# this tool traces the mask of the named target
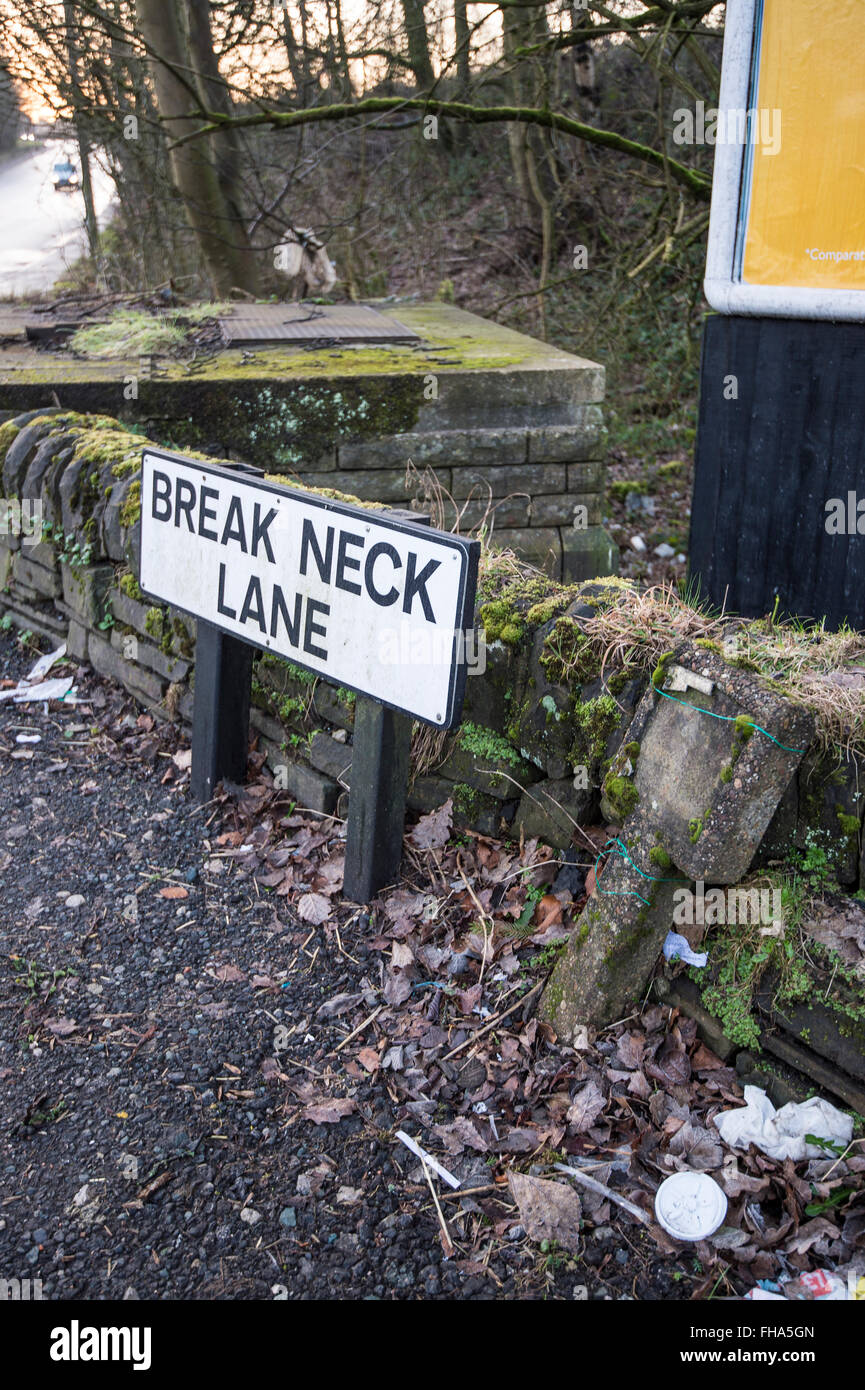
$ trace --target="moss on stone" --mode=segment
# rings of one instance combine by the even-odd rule
[[[8,449],[17,437],[20,432],[20,427],[16,425],[15,420],[8,420],[0,426],[0,468],[2,468]]]
[[[505,645],[517,647],[522,639],[525,629],[522,619],[507,600],[503,598],[493,600],[483,605],[479,611],[487,642],[502,641]]]
[[[610,807],[620,821],[624,821],[640,802],[639,794],[635,785],[629,778],[619,775],[606,778],[603,785],[603,793]]]
[[[651,682],[653,686],[656,690],[661,690],[666,678],[669,665],[675,655],[672,651],[668,651],[661,656],[652,673]]]
[[[598,760],[603,756],[607,740],[621,719],[621,711],[613,698],[606,694],[589,701],[575,703],[573,715],[578,731],[567,760],[574,766]]]
[[[583,685],[590,681],[600,672],[600,658],[579,624],[574,618],[563,616],[557,620],[545,639],[540,657],[540,663],[548,680],[554,684],[567,684],[574,680]]]
[[[120,576],[118,583],[118,587],[124,595],[132,600],[138,601],[142,601],[144,597],[143,593],[137,580],[132,572],[126,572]]]
[[[650,850],[649,856],[650,860],[655,866],[668,871],[673,866],[673,862],[670,856],[664,848],[659,843]]]
[[[836,816],[840,826],[842,834],[849,838],[858,840],[860,829],[860,823],[857,816],[845,813],[841,807],[836,807]]]
[[[126,529],[130,529],[140,520],[141,510],[141,488],[140,479],[135,479],[130,485],[125,499],[121,507],[119,517],[121,525]]]
[[[461,747],[474,756],[482,760],[494,762],[503,762],[511,766],[518,767],[521,761],[519,755],[509,742],[493,729],[467,722],[460,727],[458,734],[458,741]]]
[[[152,606],[147,609],[145,616],[144,626],[146,631],[157,643],[161,641],[164,635],[164,614],[162,609],[156,606]]]

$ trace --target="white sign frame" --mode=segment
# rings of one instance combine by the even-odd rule
[[[865,321],[865,290],[833,290],[795,286],[767,286],[744,283],[737,273],[737,247],[742,221],[742,197],[748,147],[734,140],[716,144],[704,293],[711,308],[722,314]],[[757,18],[762,0],[727,0],[721,81],[718,107],[725,130],[736,128],[736,113],[749,110]]]
[[[473,630],[479,542],[297,488],[276,484],[229,467],[150,447],[142,454],[140,585],[143,592],[264,651],[274,653],[336,685],[439,728],[452,727],[460,721],[467,669],[468,636]],[[375,620],[401,604],[402,608],[391,629]],[[372,634],[378,637],[377,659],[361,646]],[[393,662],[381,660],[389,630],[392,634]],[[325,591],[340,604],[325,603]],[[292,628],[296,640],[285,650]]]

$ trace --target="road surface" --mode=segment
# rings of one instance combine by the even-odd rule
[[[0,166],[0,298],[49,290],[66,269],[87,250],[82,192],[55,193],[53,187],[53,165],[68,156],[79,169],[78,156],[68,141],[51,141],[26,157],[13,160]],[[113,192],[113,182],[91,161],[97,219],[103,226]]]

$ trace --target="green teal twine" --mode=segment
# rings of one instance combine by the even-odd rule
[[[722,721],[736,723],[738,719],[744,716],[725,716],[678,699],[656,685],[652,687],[657,694],[687,709],[703,713]],[[803,753],[807,750],[788,747],[782,744],[769,732],[749,719],[748,724],[752,729],[760,732],[783,751],[788,751],[792,753]]]

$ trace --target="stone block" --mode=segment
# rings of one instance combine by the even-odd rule
[[[77,436],[73,431],[63,431],[55,435],[44,438],[29,459],[20,481],[20,496],[36,500],[43,496],[56,497],[57,474],[71,458]]]
[[[494,537],[499,528],[572,526],[577,516],[577,507],[584,508],[579,514],[580,523],[587,527],[599,523],[602,517],[602,498],[600,494],[536,494],[533,498],[526,491],[503,498],[489,498],[484,488],[479,488],[477,500],[455,501],[445,498],[443,524],[448,530],[459,520],[460,534],[467,534],[484,524]]]
[[[815,733],[812,715],[765,688],[750,674],[725,661],[720,655],[687,644],[675,654],[675,664],[699,682],[711,684],[711,693],[695,687],[661,694],[650,685],[638,709],[627,738],[640,744],[633,781],[646,817],[655,825],[662,843],[679,869],[692,879],[717,884],[737,884],[745,874],[780,802]]]
[[[14,584],[26,586],[47,598],[58,598],[62,592],[62,586],[60,576],[57,572],[47,569],[40,564],[33,562],[26,549],[22,548],[14,553],[12,561],[12,576]]]
[[[619,550],[616,543],[601,525],[588,524],[584,529],[571,526],[561,530],[562,561],[562,579],[564,583],[577,583],[600,576],[617,574],[619,566]]]
[[[281,788],[296,801],[299,808],[329,815],[335,811],[340,788],[332,779],[295,758],[278,744],[263,736],[259,740],[260,750],[265,752],[267,764]]]
[[[72,613],[88,628],[96,628],[110,612],[108,595],[114,580],[114,570],[112,565],[74,566],[61,563],[62,590],[64,601]]]
[[[5,590],[10,581],[12,572],[12,564],[14,551],[8,543],[8,538],[0,536],[0,591]]]
[[[529,431],[528,450],[528,462],[533,463],[566,463],[597,459],[606,447],[606,431],[603,420],[603,411],[599,404],[579,406],[580,421],[566,425],[555,425]]]
[[[564,779],[573,767],[571,752],[575,739],[576,729],[573,716],[574,693],[569,686],[549,681],[540,662],[546,640],[555,624],[555,618],[536,630],[526,665],[526,682],[513,706],[509,727],[512,731],[512,741],[527,759],[553,779]]]
[[[537,838],[559,849],[567,849],[573,842],[577,825],[592,823],[597,808],[597,791],[590,786],[585,789],[575,788],[573,778],[539,780],[524,791],[519,803],[514,823],[514,835],[523,832],[526,838]]]
[[[454,783],[440,776],[430,775],[416,778],[410,786],[407,798],[407,805],[409,809],[424,813],[437,809],[450,799],[453,803],[454,824],[470,827],[485,835],[498,836],[506,829],[513,812],[514,802],[505,802],[469,787],[463,783]]]
[[[337,688],[324,681],[317,681],[313,693],[313,708],[318,716],[336,727],[344,729],[349,732],[353,731],[355,704],[354,696],[349,692],[340,693]]]
[[[109,596],[110,610],[116,621],[126,626],[130,627],[143,636],[149,636],[146,624],[149,605],[145,603],[131,598],[116,586],[111,588]]]
[[[88,630],[77,620],[72,618],[69,623],[66,641],[68,656],[75,661],[83,663],[89,661],[88,648]]]
[[[25,543],[23,549],[28,559],[40,566],[59,575],[59,563],[56,551],[50,541],[41,541],[34,545]]]
[[[597,878],[597,896],[589,899],[540,999],[539,1015],[553,1026],[560,1041],[572,1044],[581,1026],[599,1027],[628,1015],[645,992],[646,982],[657,961],[672,920],[675,885],[645,878],[621,856],[610,856]],[[650,836],[638,811],[629,818],[622,837],[636,863],[646,855]]]
[[[489,497],[504,497],[513,494],[528,494],[532,499],[542,494],[555,493],[561,494],[570,490],[567,486],[565,464],[525,465],[517,467],[495,465],[456,467],[452,470],[449,491],[456,500],[471,498],[481,501]]]
[[[406,506],[415,493],[411,484],[406,485],[406,468],[394,469],[379,468],[362,470],[341,470],[330,473],[304,472],[301,481],[311,487],[333,489],[367,502],[396,503]],[[438,473],[442,486],[449,490],[450,478],[449,469]]]
[[[598,460],[568,463],[566,468],[567,486],[567,491],[573,493],[604,492],[607,473],[606,464]]]
[[[526,494],[517,494],[507,498],[492,499],[485,495],[479,500],[454,502],[446,496],[443,501],[443,524],[446,529],[452,529],[459,520],[459,534],[466,535],[484,525],[493,533],[497,527],[523,527],[531,524],[532,499]]]
[[[489,463],[498,466],[507,464],[524,465],[527,461],[527,430],[519,427],[466,430],[443,430],[387,436],[373,441],[340,443],[338,451],[338,466],[342,469],[379,469],[397,466],[405,469],[409,460],[420,470],[430,466],[436,470],[453,466]]]
[[[128,690],[132,695],[150,708],[161,705],[165,692],[165,683],[154,673],[127,660],[105,639],[99,634],[91,632],[88,641],[88,654],[90,663],[98,674],[115,681]]]
[[[559,530],[555,528],[530,527],[522,529],[496,528],[493,540],[494,547],[512,550],[537,568],[543,570],[552,578],[557,580],[561,578],[562,566],[562,544]]]
[[[330,777],[333,781],[349,786],[352,757],[352,747],[346,743],[338,741],[323,731],[317,731],[312,736],[307,747],[303,749],[302,756],[312,767]]]
[[[828,856],[831,871],[843,887],[855,889],[859,881],[863,812],[865,808],[865,766],[853,754],[837,756],[813,751],[806,755],[798,769],[798,816],[795,835],[796,846],[803,851],[811,847],[824,849]]]
[[[463,712],[463,720],[502,732],[515,723],[522,703],[524,686],[527,678],[527,665],[525,652],[497,641],[484,646],[485,669],[481,672],[470,665],[467,676]]]
[[[20,496],[22,480],[29,462],[34,456],[42,440],[47,426],[38,423],[34,424],[30,423],[40,417],[59,413],[57,407],[47,407],[41,409],[30,411],[16,417],[16,421],[21,427],[20,432],[8,447],[3,463],[2,475],[4,496]]]
[[[285,740],[285,729],[279,721],[258,706],[253,703],[250,708],[250,726],[265,736],[271,743],[275,743],[279,748]]]
[[[436,770],[439,775],[455,782],[466,784],[483,793],[504,801],[518,798],[525,787],[537,781],[541,775],[538,768],[507,746],[504,739],[490,730],[472,730],[466,736],[470,742],[477,743],[475,749],[460,744],[461,731],[447,756]],[[496,742],[507,748],[507,754],[483,750],[484,735],[491,735]]]
[[[177,659],[149,641],[144,640],[138,636],[130,636],[119,633],[115,628],[110,631],[110,642],[115,651],[126,661],[154,672],[168,682],[174,684],[184,680],[188,674],[190,667],[189,662]]]
[[[584,533],[586,529],[599,525],[603,517],[603,496],[599,493],[565,494],[537,495],[532,499],[529,516],[530,524],[534,526],[558,525],[562,527],[563,546],[565,535],[571,530]]]

